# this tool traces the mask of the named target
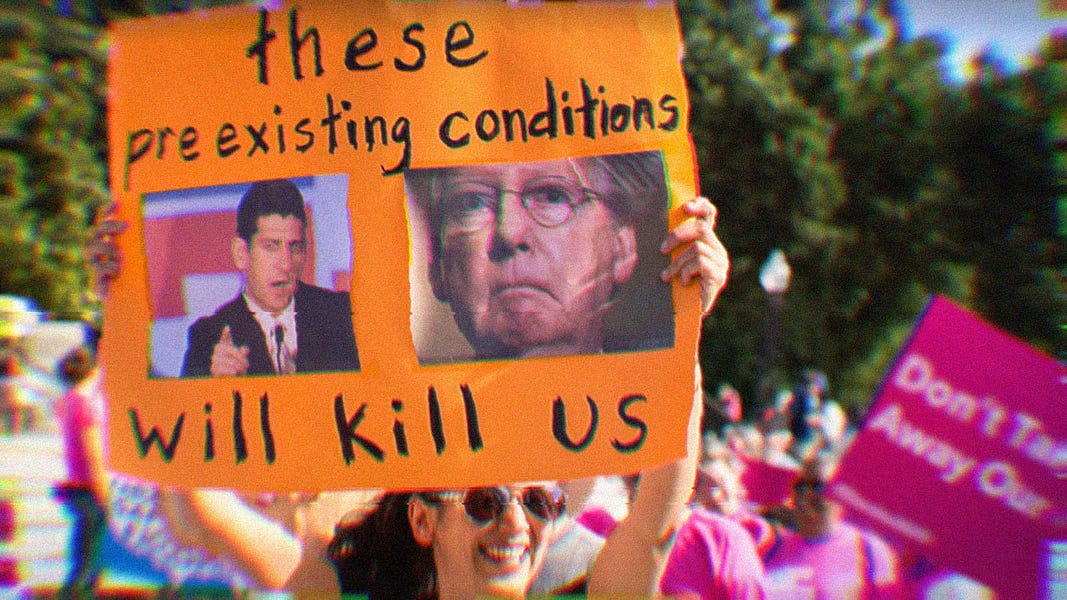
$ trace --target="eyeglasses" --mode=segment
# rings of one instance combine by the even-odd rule
[[[597,200],[600,196],[593,190],[582,187],[575,182],[564,177],[550,176],[529,181],[519,190],[511,190],[487,183],[474,181],[462,181],[451,184],[442,195],[442,204],[446,225],[463,232],[475,232],[486,228],[496,219],[505,194],[510,193],[518,195],[525,210],[540,225],[550,228],[561,226],[569,221],[578,207],[584,203]]]
[[[822,494],[826,486],[826,482],[820,481],[801,480],[794,483],[793,488],[796,493],[809,493]]]
[[[446,492],[430,493],[420,493],[419,497],[434,505],[446,502],[458,502],[462,503],[469,518],[476,524],[483,527],[501,518],[505,513],[509,504],[516,501],[530,514],[544,522],[551,522],[557,520],[564,514],[566,507],[566,496],[564,491],[557,487],[538,487],[526,488],[516,493],[509,488],[501,487],[473,488],[458,494]]]

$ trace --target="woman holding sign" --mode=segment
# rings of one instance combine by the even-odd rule
[[[546,563],[547,549],[564,529],[568,503],[563,489],[552,481],[477,488],[387,494],[373,514],[353,527],[341,526],[329,549],[344,593],[368,594],[370,598],[437,598],[524,597]],[[626,519],[622,520],[604,544],[591,571],[577,581],[565,581],[566,589],[552,588],[551,593],[605,593],[645,597],[653,595],[672,536],[672,526],[690,488],[683,484],[692,467],[688,459],[644,473]]]
[[[554,482],[535,482],[480,488],[393,493],[384,498],[377,511],[355,526],[341,526],[330,547],[330,557],[336,563],[343,592],[367,593],[372,598],[425,598],[524,597],[543,566],[547,548],[559,530],[567,509],[567,497]],[[685,459],[644,472],[626,518],[611,532],[583,586],[590,595],[601,593],[646,597],[655,596],[674,527],[691,492],[699,441],[700,374],[697,366],[694,405],[688,430],[689,451]],[[716,210],[707,199],[697,198],[682,207],[690,218],[674,229],[660,248],[665,254],[687,245],[662,274],[665,281],[677,276],[685,284],[700,278],[703,315],[709,311],[726,280],[729,261],[725,250],[713,231]]]

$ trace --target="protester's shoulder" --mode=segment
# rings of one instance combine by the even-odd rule
[[[605,539],[595,532],[572,520],[551,544],[546,554],[542,569],[535,578],[530,590],[531,595],[539,597],[548,593],[554,597],[584,593],[589,573],[592,569],[596,559],[605,543]]]
[[[846,543],[851,547],[857,547],[862,548],[867,552],[882,555],[894,555],[895,552],[890,544],[877,532],[849,521],[842,521],[834,527],[834,539]]]
[[[801,535],[794,530],[784,527],[778,527],[776,530],[776,542],[773,547],[769,550],[763,559],[769,564],[777,564],[784,561],[787,562],[807,552],[809,545]]]
[[[777,535],[777,527],[768,519],[753,510],[745,508],[739,511],[732,519],[738,523],[758,541],[768,537],[773,537]]]
[[[717,512],[703,508],[694,508],[689,517],[682,526],[682,530],[690,529],[710,534],[720,538],[748,538],[749,534],[742,524]]]

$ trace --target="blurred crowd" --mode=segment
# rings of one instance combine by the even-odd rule
[[[107,472],[103,448],[104,404],[91,339],[74,346],[46,373],[27,358],[24,345],[28,328],[10,315],[28,312],[16,299],[0,298],[5,313],[0,334],[0,427],[6,436],[47,431],[62,437],[67,477],[55,487],[55,499],[67,509],[72,525],[67,575],[60,597],[95,597],[102,571],[101,549],[106,537],[152,565],[162,586],[185,590],[321,590],[323,583],[376,597],[465,597],[455,586],[483,578],[488,586],[461,588],[497,590],[500,595],[553,595],[609,589],[638,589],[650,580],[663,597],[743,599],[936,598],[977,599],[995,597],[989,588],[863,526],[825,493],[856,428],[856,418],[830,397],[827,375],[813,368],[800,373],[796,385],[778,392],[770,406],[746,416],[740,391],[726,383],[703,395],[699,424],[699,450],[689,453],[696,469],[669,468],[628,475],[559,482],[534,482],[461,490],[359,490],[313,494],[253,494],[230,491],[166,489]],[[501,582],[515,576],[512,589]]]
[[[703,454],[697,472],[689,520],[699,522],[734,522],[746,530],[764,569],[764,587],[767,598],[941,598],[974,599],[996,597],[991,589],[954,570],[939,566],[912,548],[894,543],[858,521],[853,522],[843,507],[824,494],[858,426],[856,412],[845,409],[828,395],[828,379],[822,371],[809,369],[800,374],[796,386],[778,391],[771,405],[751,419],[742,414],[742,395],[729,384],[721,384],[715,393],[706,393],[702,426]],[[686,560],[684,547],[677,544],[668,563]],[[693,527],[687,520],[681,532]]]
[[[976,599],[996,597],[989,588],[849,520],[847,513],[824,493],[858,423],[828,393],[827,377],[818,370],[806,370],[793,388],[780,391],[770,405],[754,416],[744,414],[742,394],[726,383],[705,394],[700,425],[701,447],[689,500],[662,545],[658,589],[667,598],[941,598]],[[19,348],[23,330],[3,331],[3,432],[9,435],[49,429],[63,437],[68,478],[57,485],[55,496],[68,510],[73,523],[68,577],[60,596],[78,597],[77,590],[95,593],[101,572],[109,567],[100,560],[101,545],[108,529],[116,542],[153,563],[163,585],[195,590],[294,589],[321,576],[302,559],[313,544],[345,584],[360,586],[370,563],[377,570],[388,553],[381,545],[382,518],[406,518],[416,500],[432,507],[447,501],[449,493],[388,494],[377,489],[310,496],[246,494],[213,490],[167,490],[104,472],[99,427],[104,422],[92,346],[80,344],[58,361],[50,378],[26,375],[35,370]],[[525,511],[554,525],[541,542],[545,548],[526,591],[531,595],[586,591],[598,557],[634,507],[642,474],[559,482],[558,486],[480,488],[455,497],[478,527],[506,522],[507,505],[518,500]],[[361,544],[375,558],[369,563],[357,556]],[[225,520],[232,535],[218,535]]]

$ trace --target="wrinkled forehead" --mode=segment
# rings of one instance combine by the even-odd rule
[[[407,175],[408,192],[413,195],[424,209],[430,209],[430,219],[436,222],[441,219],[440,204],[446,190],[460,182],[478,182],[513,191],[521,191],[526,183],[540,177],[562,177],[570,180],[582,188],[594,191],[600,200],[612,213],[615,218],[623,222],[630,222],[639,214],[650,209],[666,209],[669,202],[663,164],[658,154],[649,152],[632,154],[574,157],[536,162],[502,163],[433,168],[415,171]]]

